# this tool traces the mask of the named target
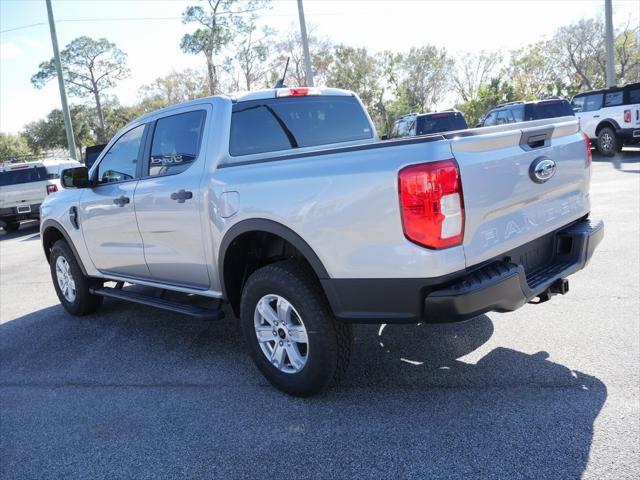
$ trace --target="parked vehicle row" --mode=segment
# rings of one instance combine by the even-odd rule
[[[60,186],[60,175],[62,170],[79,166],[81,163],[68,159],[52,159],[40,161],[11,163],[0,164],[0,227],[9,232],[17,230],[21,220],[38,219],[40,214],[40,206],[46,196],[59,190]]]
[[[374,125],[358,97],[351,92],[325,88],[276,88],[235,96],[207,97],[153,112],[128,124],[112,139],[91,168],[81,167],[63,171],[63,190],[47,198],[42,206],[41,238],[57,295],[64,308],[73,315],[87,315],[97,310],[106,296],[212,320],[222,318],[222,303],[228,303],[240,321],[250,355],[260,371],[275,386],[293,395],[311,396],[339,380],[347,368],[353,343],[351,323],[394,323],[449,322],[469,319],[489,311],[510,312],[537,298],[541,302],[568,291],[568,276],[585,267],[603,236],[603,223],[589,218],[590,146],[574,117],[542,120],[448,133],[378,141]],[[416,133],[446,117],[416,116]],[[150,287],[149,291],[127,288],[126,284]],[[457,113],[446,114],[457,122]]]
[[[624,146],[640,143],[640,82],[623,86],[582,93],[574,96],[570,102],[561,98],[546,99],[534,101],[515,101],[499,105],[488,112],[475,127],[487,127],[545,119],[576,116],[580,119],[581,128],[589,137],[601,154],[611,156]],[[463,114],[454,110],[429,113],[412,113],[401,117],[396,120],[389,138],[397,138],[463,130],[468,128]]]

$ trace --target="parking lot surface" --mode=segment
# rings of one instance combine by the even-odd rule
[[[304,400],[288,397],[269,386],[246,355],[237,323],[230,314],[221,322],[206,323],[148,308],[109,300],[98,314],[79,319],[66,314],[56,299],[35,224],[24,224],[16,234],[0,234],[0,471],[2,478],[363,478],[465,478],[636,479],[640,468],[640,367],[639,256],[640,150],[626,150],[613,160],[595,157],[592,184],[592,215],[606,220],[605,238],[587,269],[571,277],[569,294],[537,306],[529,305],[511,314],[489,314],[458,325],[355,326],[355,351],[345,382],[322,396]]]

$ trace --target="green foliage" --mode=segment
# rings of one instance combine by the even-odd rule
[[[443,98],[448,89],[453,71],[454,62],[447,54],[446,50],[430,45],[419,47],[412,47],[402,60],[403,78],[400,85],[406,96],[411,107],[417,111],[425,112],[435,107]]]
[[[365,48],[355,48],[342,45],[337,45],[334,49],[332,60],[328,70],[327,83],[333,87],[345,89],[356,92],[367,109],[372,110],[380,100],[383,91],[379,66],[375,58],[369,54]]]
[[[207,82],[205,74],[197,70],[191,69],[187,69],[179,72],[174,71],[164,76],[157,78],[154,82],[142,86],[139,91],[139,102],[136,108],[140,113],[147,113],[155,110],[186,101],[207,96],[208,92]]]
[[[517,100],[520,100],[513,86],[498,77],[492,79],[486,84],[480,86],[474,99],[456,105],[456,108],[463,113],[468,124],[471,127],[475,126],[484,116],[487,112],[499,104]]]
[[[57,148],[67,148],[63,115],[61,109],[55,109],[50,112],[45,119],[40,120],[27,124],[24,129],[22,134],[26,139],[28,145],[33,153],[40,153],[47,150]],[[70,111],[73,127],[76,146],[81,150],[84,146],[91,145],[96,143],[93,118],[94,112],[91,108],[81,105],[71,105]]]
[[[26,138],[22,135],[16,135],[5,133],[0,133],[0,160],[8,160],[27,155],[31,153]]]
[[[102,112],[101,95],[104,91],[115,86],[118,81],[127,77],[130,72],[126,65],[126,54],[116,47],[116,45],[103,38],[96,40],[86,36],[75,38],[60,54],[63,74],[66,88],[71,95],[83,98],[90,97],[95,101],[98,136],[100,140],[105,140],[105,129],[104,116]],[[54,59],[40,63],[38,72],[32,76],[31,81],[36,88],[42,88],[48,81],[57,76]]]
[[[185,24],[195,23],[199,26],[194,32],[186,34],[182,38],[180,46],[183,52],[188,53],[205,55],[207,66],[207,78],[210,95],[219,93],[219,75],[215,57],[236,38],[236,34],[245,35],[252,27],[256,12],[268,5],[268,0],[207,0],[206,6],[196,5],[187,7],[183,13],[181,21]]]

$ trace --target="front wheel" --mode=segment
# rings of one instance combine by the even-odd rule
[[[604,127],[598,134],[596,145],[598,152],[605,156],[612,156],[621,149],[621,143],[613,129],[609,127]]]
[[[94,295],[90,292],[91,288],[100,284],[100,280],[88,277],[84,275],[73,253],[65,240],[58,240],[51,249],[49,258],[51,274],[56,293],[63,307],[71,314],[81,316],[94,312],[99,309],[103,301],[103,297]]]
[[[260,268],[250,276],[243,290],[241,302],[241,320],[243,333],[253,360],[260,371],[275,387],[289,394],[304,397],[313,395],[338,382],[345,372],[349,362],[353,339],[350,325],[339,322],[335,319],[318,283],[308,268],[298,262],[287,260]]]

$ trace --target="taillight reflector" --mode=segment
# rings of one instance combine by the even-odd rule
[[[454,159],[409,166],[399,171],[399,191],[400,205],[403,229],[406,238],[413,242],[428,248],[437,249],[445,248],[461,244],[463,239],[464,227],[464,205],[458,165]]]
[[[624,122],[626,123],[630,123],[631,121],[631,110],[625,110],[624,113]]]
[[[46,187],[47,194],[51,194],[57,192],[58,190],[57,186],[54,184],[48,184]]]

